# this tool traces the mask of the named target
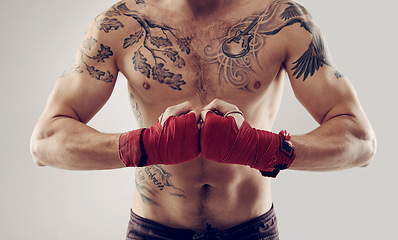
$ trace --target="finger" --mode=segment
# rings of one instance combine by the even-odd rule
[[[238,128],[239,130],[242,125],[245,119],[243,113],[239,110],[232,110],[227,112],[222,116],[226,117],[230,117],[229,116],[233,117]],[[212,112],[214,112],[214,110],[203,110],[201,113],[202,122],[203,121],[205,121],[206,116],[209,111]]]
[[[244,120],[244,116],[242,112],[240,111],[233,110],[233,111],[228,112],[223,116],[226,117],[230,116],[233,117],[235,120],[235,122],[239,130],[242,125],[245,119]]]
[[[178,116],[189,113],[189,112],[194,110],[193,105],[188,101],[172,106],[168,107],[165,111],[161,116],[159,120],[159,122],[161,123],[162,127],[167,120],[167,119],[173,116]],[[196,112],[195,115],[196,117]]]
[[[194,109],[192,110],[187,114],[189,114],[194,113],[196,118],[196,122],[199,130],[201,129],[203,122],[202,117],[201,119],[201,114],[200,110]]]
[[[164,114],[167,115],[172,115],[177,116],[188,113],[189,112],[194,109],[192,103],[188,101],[182,103],[172,106],[171,106],[166,109]]]
[[[234,105],[219,99],[215,99],[208,105],[203,108],[203,110],[208,110],[217,111],[221,113],[221,115],[223,115],[228,112],[231,111],[235,110],[239,110],[237,106]]]
[[[199,123],[201,120],[201,114],[200,110],[196,109],[194,109],[190,111],[189,110],[188,114],[190,113],[194,113],[196,118],[196,122]]]
[[[203,110],[203,112],[202,110],[200,114],[202,122],[204,122],[206,117],[206,114],[210,111],[212,110]]]

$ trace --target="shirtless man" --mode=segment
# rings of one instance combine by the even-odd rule
[[[368,165],[375,152],[375,135],[350,83],[334,66],[319,28],[304,7],[290,0],[125,0],[117,3],[96,17],[88,29],[71,65],[57,81],[44,111],[33,133],[31,147],[35,162],[40,166],[51,166],[64,169],[79,170],[111,169],[136,165],[136,185],[127,239],[199,239],[278,239],[275,218],[273,211],[269,177],[278,172],[277,166],[269,163],[272,156],[251,164],[251,157],[243,162],[235,151],[228,160],[216,154],[232,148],[224,140],[245,128],[258,134],[284,140],[280,143],[296,153],[283,168],[308,171],[328,171]],[[85,125],[101,108],[111,95],[119,71],[127,78],[131,104],[141,129],[122,134],[104,134]],[[286,72],[297,99],[321,126],[306,135],[288,137],[264,131],[271,130],[279,108]],[[259,138],[250,144],[265,148],[264,152],[268,154],[268,145],[277,144],[278,140],[267,142]],[[268,164],[268,170],[256,165]],[[242,142],[233,148],[242,149]],[[213,123],[220,124],[212,128]],[[249,150],[257,153],[261,150]],[[254,156],[250,151],[247,156]]]

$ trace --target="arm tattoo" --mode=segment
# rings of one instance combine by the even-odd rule
[[[80,70],[80,66],[76,64],[76,60],[74,58],[72,62],[68,67],[65,71],[64,71],[60,77],[61,78],[63,78],[69,74],[76,73],[83,73],[83,70]]]
[[[113,52],[111,51],[110,47],[100,44],[100,50],[98,50],[98,52],[96,56],[90,56],[84,52],[84,48],[90,50],[96,44],[97,40],[93,38],[89,38],[83,42],[82,47],[80,50],[81,54],[81,59],[82,63],[86,66],[86,69],[90,76],[97,79],[98,80],[106,82],[112,82],[114,79],[114,77],[109,70],[105,72],[101,70],[97,69],[93,66],[91,66],[87,63],[86,59],[90,59],[94,60],[99,63],[101,62],[105,62],[105,59],[107,59],[111,56],[113,56]]]
[[[114,78],[114,77],[109,70],[105,72],[99,69],[97,69],[93,66],[90,66],[84,59],[86,55],[82,52],[84,51],[80,49],[82,63],[85,65],[86,69],[90,76],[100,81],[107,82],[113,82]],[[82,67],[76,64],[76,60],[73,60],[71,64],[69,66],[63,73],[60,77],[60,78],[64,78],[68,75],[73,73],[77,73],[81,74],[85,71],[80,69]],[[101,61],[103,61],[102,57],[97,57],[98,60],[102,59]],[[91,57],[87,56],[87,57],[92,59],[97,58],[95,57]]]
[[[91,37],[83,41],[82,46],[82,48],[90,50],[96,45],[97,41],[95,38]]]
[[[90,56],[86,54],[81,50],[82,54],[86,56],[85,57],[89,58],[98,62],[105,62],[105,59],[110,58],[108,57],[113,56],[113,53],[108,46],[104,46],[103,44],[100,44],[100,48],[101,48],[98,52],[96,56]],[[84,46],[83,47],[84,49]]]
[[[142,200],[145,204],[149,204],[158,205],[158,202],[156,201],[156,197],[159,192],[166,191],[169,195],[174,196],[181,198],[186,198],[183,190],[178,188],[172,184],[171,179],[172,175],[169,172],[165,171],[163,167],[159,165],[153,165],[142,168],[136,168],[136,175],[135,179],[136,183],[136,188],[140,195]]]
[[[109,33],[112,30],[118,30],[119,28],[123,28],[124,26],[117,18],[113,18],[109,19],[108,17],[103,18],[105,19],[98,20],[96,21],[96,25],[98,29],[104,31],[105,33]],[[110,14],[116,14],[113,12],[107,12],[108,16]]]
[[[115,78],[110,71],[103,71],[99,69],[88,63],[88,58],[98,63],[103,63],[113,55],[113,53],[110,47],[105,45],[101,43],[99,44],[100,49],[98,50],[96,55],[92,56],[88,55],[85,51],[91,51],[94,47],[98,46],[98,40],[92,37],[89,37],[83,41],[79,50],[80,52],[80,57],[82,62],[85,66],[87,71],[90,76],[98,80],[106,82],[113,82],[114,78]],[[74,73],[83,73],[84,71],[80,69],[82,66],[77,65],[74,59],[73,62],[61,76],[62,78],[69,74]]]
[[[302,21],[300,25],[312,35],[312,40],[307,51],[298,59],[294,62],[292,70],[294,70],[293,76],[296,76],[296,80],[303,76],[303,81],[305,81],[309,75],[313,76],[316,70],[317,72],[324,64],[334,69],[335,69],[335,77],[338,79],[342,76],[335,68],[327,55],[327,47],[323,40],[321,33],[319,28],[315,26],[312,22],[308,21]]]
[[[218,48],[210,44],[205,47],[204,51],[206,58],[205,60],[211,63],[218,64],[219,81],[230,83],[243,90],[251,91],[249,85],[250,82],[249,73],[254,72],[253,68],[254,64],[258,64],[257,55],[259,51],[266,43],[267,37],[271,37],[276,35],[283,29],[294,24],[298,24],[311,34],[313,38],[308,50],[295,62],[292,70],[295,70],[294,75],[297,79],[303,76],[303,81],[325,64],[333,68],[332,62],[328,60],[326,48],[319,29],[310,20],[309,12],[302,6],[287,0],[277,0],[272,2],[268,8],[262,13],[249,16],[229,28],[222,40],[222,42]],[[336,77],[342,75],[335,73]]]

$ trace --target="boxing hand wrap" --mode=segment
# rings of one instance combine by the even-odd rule
[[[169,117],[165,122],[163,128],[158,120],[156,124],[149,128],[144,128],[121,134],[119,138],[119,155],[121,160],[125,165],[127,167],[140,167],[158,164],[171,165],[186,162],[195,159],[200,154],[199,145],[199,131],[197,126],[195,114],[193,113],[182,115]]]
[[[225,163],[247,165],[260,171],[265,176],[272,177],[276,177],[280,170],[287,169],[295,159],[294,147],[287,142],[290,138],[286,131],[282,131],[278,134],[253,128],[245,120],[239,130],[233,117],[229,116],[225,117],[219,116],[212,112],[208,112],[201,130],[200,140],[201,146],[201,153],[206,159],[216,161],[220,163]]]

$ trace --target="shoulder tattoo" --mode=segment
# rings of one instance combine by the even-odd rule
[[[290,26],[298,24],[305,30],[312,35],[312,41],[307,51],[298,59],[294,63],[294,75],[297,79],[303,76],[303,81],[325,64],[334,68],[326,53],[326,47],[318,27],[311,21],[311,17],[309,13],[303,6],[288,0],[276,0],[261,13],[251,15],[236,23],[227,30],[221,42],[220,46],[207,45],[204,50],[207,62],[218,64],[219,81],[223,81],[232,84],[240,89],[250,91],[249,84],[249,73],[254,71],[253,65],[258,64],[257,55],[261,48],[266,44],[267,38],[277,35],[283,29]],[[342,76],[336,69],[336,77],[338,78]]]

